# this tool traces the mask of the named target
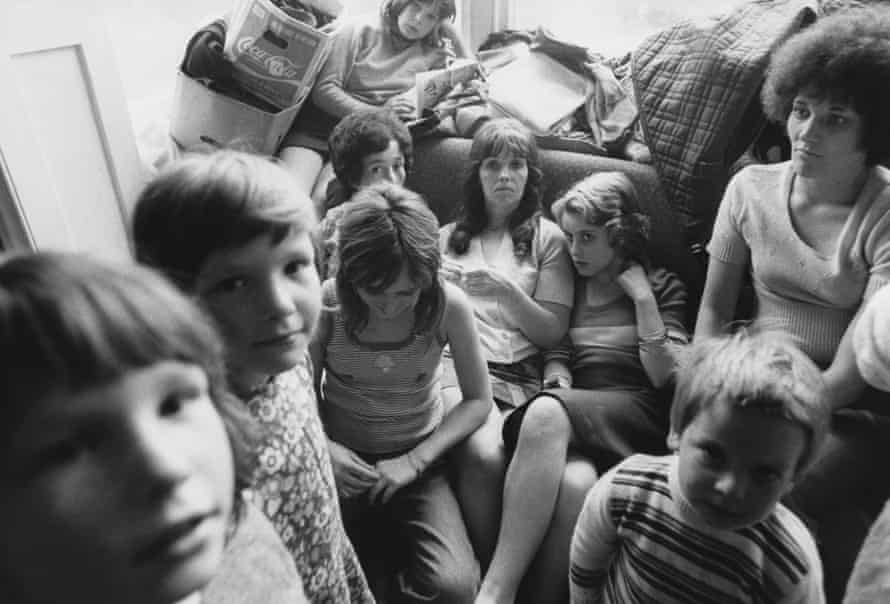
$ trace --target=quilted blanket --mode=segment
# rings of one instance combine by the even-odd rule
[[[688,20],[655,34],[643,42],[632,55],[632,75],[642,128],[667,198],[686,228],[687,238],[693,247],[706,241],[729,174],[730,166],[753,141],[765,123],[758,96],[771,51],[790,35],[816,19],[816,0],[754,0],[722,16],[703,20]]]

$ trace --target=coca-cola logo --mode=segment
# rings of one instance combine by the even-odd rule
[[[285,56],[274,54],[264,48],[256,43],[256,38],[252,36],[246,36],[239,39],[236,43],[236,47],[239,53],[245,54],[249,56],[260,63],[267,74],[275,78],[291,80],[297,79],[305,69],[305,64],[299,64]]]

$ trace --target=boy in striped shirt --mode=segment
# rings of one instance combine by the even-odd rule
[[[824,603],[821,565],[815,543],[803,523],[779,502],[817,454],[828,427],[829,414],[819,368],[785,336],[775,333],[743,334],[697,341],[684,351],[678,370],[668,443],[675,454],[663,457],[633,455],[612,469],[591,489],[576,525],[571,551],[571,603],[670,604],[715,603]]]

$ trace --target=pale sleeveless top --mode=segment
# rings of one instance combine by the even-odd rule
[[[331,312],[330,335],[325,345],[325,374],[322,389],[324,401],[322,415],[327,433],[330,438],[358,452],[379,455],[401,452],[412,448],[432,433],[442,421],[443,409],[440,393],[441,356],[445,340],[441,332],[442,310],[432,330],[422,334],[412,334],[403,341],[391,343],[357,342],[347,335],[340,312]]]

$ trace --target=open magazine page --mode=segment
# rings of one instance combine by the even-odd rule
[[[416,104],[418,115],[422,115],[425,109],[432,109],[457,86],[479,76],[480,72],[478,61],[471,59],[458,59],[445,68],[423,72],[416,74],[415,92],[417,96]]]
[[[584,77],[572,71],[544,53],[531,52],[488,74],[489,103],[504,114],[517,118],[538,134],[547,134],[572,115],[586,100],[592,91],[591,83]]]

